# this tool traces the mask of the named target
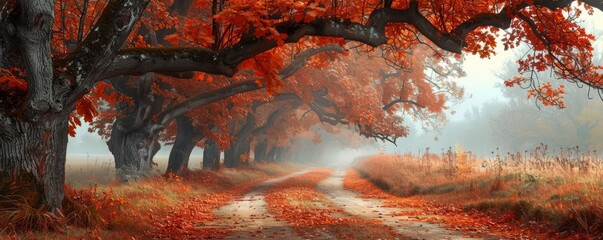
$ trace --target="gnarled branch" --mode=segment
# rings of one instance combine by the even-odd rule
[[[164,126],[174,118],[187,112],[195,108],[238,94],[264,88],[256,83],[256,79],[249,80],[240,82],[218,89],[197,95],[190,98],[181,103],[168,108],[158,115],[158,124]],[[327,45],[322,47],[306,50],[300,53],[293,62],[286,66],[279,72],[279,76],[281,79],[285,79],[289,77],[294,73],[303,67],[310,57],[326,51],[332,51],[343,52],[343,49],[338,45]]]
[[[407,9],[394,9],[385,4],[384,8],[373,11],[366,24],[355,23],[335,18],[319,18],[309,23],[283,22],[274,27],[280,33],[287,34],[286,43],[293,43],[306,36],[316,36],[337,37],[364,43],[374,47],[388,43],[384,28],[390,23],[404,23],[412,25],[422,34],[443,50],[459,54],[465,45],[465,38],[471,32],[480,27],[490,26],[504,29],[508,28],[516,13],[522,9],[532,5],[554,9],[568,6],[575,0],[561,0],[557,1],[541,0],[534,0],[531,5],[526,2],[507,6],[497,13],[484,13],[476,15],[460,24],[449,32],[438,29],[420,12],[418,1],[411,1]],[[160,48],[156,49],[138,48],[122,50],[104,77],[126,74],[139,75],[145,72],[167,70],[174,71],[205,71],[211,73],[232,76],[236,71],[236,66],[245,60],[278,46],[276,40],[268,39],[261,39],[253,38],[241,38],[240,42],[230,47],[217,51],[209,49],[195,48],[165,49]],[[601,0],[588,0],[584,2],[596,8],[603,9]]]
[[[401,103],[406,103],[414,105],[420,108],[425,108],[425,106],[413,100],[400,99],[396,99],[384,105],[382,109],[386,111],[387,110],[392,107],[396,104]]]
[[[91,29],[90,33],[86,37],[73,53],[69,55],[66,59],[55,64],[55,68],[66,68],[75,78],[76,88],[67,100],[67,104],[74,104],[77,99],[89,92],[89,90],[97,81],[101,80],[100,77],[112,63],[115,56],[139,19],[150,1],[151,0],[113,0],[108,3],[97,22]]]

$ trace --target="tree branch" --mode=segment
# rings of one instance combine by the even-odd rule
[[[357,130],[359,134],[368,138],[372,138],[390,142],[394,144],[394,145],[398,145],[396,143],[397,136],[393,135],[394,136],[389,136],[384,134],[375,132],[369,125],[364,125],[364,127],[361,126],[363,125],[358,124],[357,126]]]
[[[603,11],[603,1],[601,0],[582,0],[582,2],[587,4],[602,11]]]
[[[524,2],[516,5],[505,6],[499,13],[484,13],[476,15],[457,26],[450,32],[444,32],[432,24],[420,11],[417,1],[411,1],[407,9],[395,9],[388,7],[376,10],[370,15],[367,24],[354,23],[342,19],[328,18],[320,18],[305,24],[287,21],[279,24],[275,27],[279,33],[288,34],[285,43],[293,43],[306,36],[316,36],[337,37],[359,42],[375,47],[387,43],[385,29],[388,23],[404,23],[412,25],[422,34],[443,50],[459,54],[465,45],[465,37],[474,30],[480,27],[490,26],[504,29],[508,28],[516,12],[531,5]],[[141,75],[145,72],[176,69],[173,71],[203,71],[216,74],[231,76],[236,72],[236,66],[247,59],[278,46],[275,40],[252,38],[242,38],[240,42],[230,47],[217,51],[199,48],[161,49],[134,48],[121,51],[110,69],[103,77],[108,77],[123,74]],[[550,1],[546,0],[534,0],[533,5],[555,9],[568,6],[573,0]],[[601,9],[601,1],[591,0],[584,2]]]
[[[101,80],[100,77],[112,63],[119,48],[121,48],[125,40],[132,30],[150,1],[151,0],[115,0],[109,1],[95,25],[91,29],[90,33],[86,37],[73,53],[69,55],[66,59],[55,64],[55,69],[65,67],[75,79],[76,88],[72,93],[67,101],[67,104],[74,104],[77,99],[89,92],[89,90],[97,81]]]
[[[256,122],[255,118],[252,114],[248,114],[246,118],[246,120],[244,124],[241,128],[235,135],[237,136],[237,140],[239,140],[246,139],[252,132],[255,128]]]
[[[402,72],[400,71],[395,71],[386,73],[382,68],[380,71],[381,78],[382,78],[381,82],[383,83],[389,78],[397,77],[401,76]]]
[[[311,102],[309,105],[313,112],[315,112],[319,118],[321,122],[325,122],[332,125],[342,124],[346,125],[350,123],[342,116],[338,113],[332,113],[327,111],[318,104],[315,102]]]
[[[147,72],[183,72],[198,71],[213,74],[225,75],[231,77],[237,72],[237,66],[225,64],[217,52],[209,49],[201,48],[135,48],[133,49],[125,49],[118,52],[113,62],[101,76],[99,80],[113,77],[121,75],[141,75]]]
[[[274,125],[277,119],[285,110],[285,108],[281,106],[278,109],[271,113],[271,114],[267,119],[265,123],[261,126],[254,129],[251,133],[254,136],[264,132],[268,129]]]
[[[396,99],[396,100],[391,101],[391,102],[384,105],[382,109],[385,111],[392,107],[396,104],[401,103],[406,103],[414,105],[420,108],[425,108],[425,106],[413,100]]]
[[[52,83],[53,69],[51,55],[51,32],[54,19],[54,12],[53,1],[49,0],[23,0],[16,4],[17,18],[13,23],[15,28],[15,36],[18,40],[17,47],[21,53],[23,62],[23,66],[18,66],[24,68],[27,78],[27,113],[33,115],[51,110],[55,106]],[[63,106],[56,106],[57,110]]]
[[[293,100],[300,100],[302,99],[298,96],[292,93],[283,93],[273,98],[268,101],[261,101],[257,100],[252,103],[251,106],[251,110],[255,112],[257,109],[259,107],[265,104],[272,103],[280,101]]]
[[[256,78],[251,80],[243,81],[218,89],[197,95],[190,98],[181,103],[168,108],[158,115],[158,124],[164,126],[174,118],[187,112],[195,108],[238,94],[264,88],[257,85]],[[338,45],[332,45],[306,50],[299,54],[294,61],[280,70],[279,75],[280,79],[285,79],[289,77],[294,73],[300,69],[306,64],[310,57],[326,51],[332,51],[343,52],[343,49]]]

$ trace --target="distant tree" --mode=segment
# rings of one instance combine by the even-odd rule
[[[504,95],[508,100],[490,120],[494,135],[502,148],[508,151],[521,151],[533,148],[543,143],[560,148],[579,146],[584,149],[597,150],[603,149],[603,135],[599,134],[603,127],[600,120],[603,116],[603,112],[595,110],[603,107],[599,94],[587,85],[577,83],[568,85],[563,87],[565,97],[563,106],[558,108],[542,106],[531,94],[526,95],[522,88],[513,88],[501,87]],[[500,79],[505,79],[514,74],[512,64],[507,64],[500,75]],[[540,81],[550,80],[550,76],[543,74],[539,74]]]

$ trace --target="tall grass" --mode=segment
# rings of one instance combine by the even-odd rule
[[[603,163],[595,152],[580,152],[578,147],[563,149],[557,155],[550,154],[545,144],[530,151],[503,155],[494,152],[490,158],[481,158],[463,150],[458,146],[438,154],[434,154],[427,151],[420,155],[405,154],[401,155],[389,155],[381,154],[365,158],[356,164],[356,168],[365,176],[381,187],[401,196],[420,195],[437,202],[463,205],[465,209],[482,211],[523,221],[527,223],[534,222],[548,223],[557,230],[563,232],[603,233]]]
[[[86,154],[73,154],[67,156],[66,173],[66,182],[70,185],[77,188],[84,188],[93,187],[98,184],[105,185],[115,182],[115,167],[113,157],[110,155]],[[155,156],[153,160],[157,165],[153,170],[153,174],[157,176],[162,175],[167,167],[168,160],[168,156]],[[191,156],[189,163],[189,167],[192,169],[198,169],[202,168],[202,156]]]

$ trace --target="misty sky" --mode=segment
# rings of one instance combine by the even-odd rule
[[[450,121],[462,121],[465,112],[470,110],[475,107],[480,107],[485,102],[497,100],[504,101],[501,90],[495,86],[503,82],[496,75],[501,70],[504,63],[510,61],[514,62],[518,58],[514,52],[510,51],[504,51],[500,43],[496,51],[498,54],[488,59],[482,59],[476,56],[465,54],[464,69],[468,76],[456,80],[460,85],[465,87],[465,93],[468,98],[458,105],[452,107],[457,113],[450,117]],[[95,134],[87,133],[88,125],[86,123],[78,129],[76,137],[69,140],[68,149],[68,154],[110,154],[105,141]],[[596,35],[601,36],[603,32],[603,16],[599,11],[595,11],[595,16],[589,16],[585,23],[590,32]],[[386,144],[383,148],[387,151],[402,151],[401,148]],[[170,146],[163,147],[157,155],[169,155]],[[603,44],[600,38],[596,45],[599,53],[603,52]],[[193,155],[198,155],[202,152],[197,149],[193,152]]]

